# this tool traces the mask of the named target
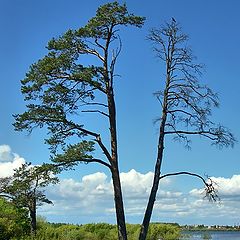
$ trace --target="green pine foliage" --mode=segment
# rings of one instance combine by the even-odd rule
[[[15,129],[19,131],[26,130],[30,132],[36,127],[41,128],[45,126],[48,130],[48,138],[46,140],[54,153],[58,146],[64,146],[70,139],[81,142],[82,138],[88,136],[89,132],[84,130],[85,125],[78,116],[84,114],[84,110],[91,110],[93,102],[100,112],[102,106],[108,103],[104,97],[109,95],[109,87],[112,83],[114,74],[114,67],[116,59],[120,52],[121,44],[119,33],[121,26],[133,26],[139,28],[143,25],[145,18],[129,13],[125,4],[121,5],[117,1],[105,4],[99,7],[94,17],[90,19],[86,25],[77,29],[71,29],[58,38],[54,38],[49,41],[47,46],[48,54],[38,61],[30,66],[25,78],[21,81],[22,85],[21,90],[27,103],[27,111],[22,114],[15,114],[16,123],[14,123]],[[95,101],[101,94],[101,105],[96,105]],[[85,59],[90,60],[91,64],[86,64]]]

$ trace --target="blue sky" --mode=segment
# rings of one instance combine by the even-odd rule
[[[214,111],[213,119],[229,127],[239,140],[240,134],[239,126],[240,118],[239,104],[240,74],[239,58],[240,54],[240,31],[239,27],[240,19],[239,11],[240,3],[236,0],[227,1],[207,0],[199,1],[185,0],[159,1],[155,0],[141,1],[126,1],[129,11],[147,18],[145,25],[142,29],[121,29],[123,48],[116,71],[122,76],[116,81],[116,93],[119,139],[120,172],[127,173],[129,178],[134,176],[144,183],[147,174],[153,170],[156,153],[157,136],[158,128],[152,121],[160,115],[160,109],[152,93],[158,89],[163,70],[151,50],[150,43],[146,41],[146,36],[150,28],[158,26],[173,17],[182,25],[183,31],[190,36],[190,44],[199,62],[204,63],[206,67],[202,80],[218,93],[220,98],[220,108]],[[12,167],[17,156],[35,164],[48,160],[49,154],[47,146],[43,144],[46,132],[38,129],[29,136],[25,133],[14,132],[12,125],[14,120],[12,114],[21,113],[26,109],[20,90],[20,80],[24,78],[29,66],[47,53],[45,46],[52,37],[57,37],[70,28],[74,29],[83,26],[95,13],[98,6],[110,1],[45,0],[39,1],[24,0],[26,1],[1,0],[0,5],[0,24],[1,28],[0,47],[1,56],[0,61],[1,76],[0,109],[1,114],[0,127],[0,146],[10,146],[7,150],[3,147],[8,156],[2,154],[2,164],[0,170],[7,166]],[[232,224],[240,220],[231,217],[240,213],[240,208],[235,204],[240,195],[240,189],[235,186],[238,181],[233,175],[239,176],[240,164],[239,160],[240,150],[239,143],[232,149],[217,149],[211,146],[207,140],[196,138],[192,145],[192,151],[187,151],[183,146],[168,139],[166,144],[163,168],[163,172],[169,172],[181,170],[187,170],[202,174],[206,173],[219,179],[224,178],[223,184],[229,184],[232,188],[232,195],[224,188],[223,195],[227,196],[224,210],[197,199],[195,189],[200,189],[202,185],[198,181],[184,177],[169,180],[163,187],[162,197],[173,196],[167,205],[160,202],[153,216],[153,220],[175,221],[186,223],[194,222]],[[114,215],[111,211],[111,194],[109,194],[109,206],[104,195],[102,199],[106,202],[105,208],[99,208],[96,203],[96,209],[89,212],[82,211],[83,205],[75,205],[80,212],[75,218],[72,214],[57,215],[59,205],[64,204],[64,186],[86,186],[86,179],[100,178],[100,185],[105,189],[107,193],[111,192],[109,173],[104,169],[96,165],[87,166],[82,165],[74,172],[64,173],[61,177],[63,181],[61,186],[49,190],[49,194],[57,201],[55,208],[47,207],[43,208],[41,214],[45,215],[49,220],[71,222],[114,221]],[[135,196],[139,201],[140,192],[133,194],[130,182],[125,186],[128,222],[141,222],[141,212],[133,209],[131,199],[127,196]],[[232,214],[224,216],[221,220],[215,219],[203,214],[207,210],[220,213],[231,207]],[[183,207],[190,202],[196,204],[191,208],[202,209],[193,214]],[[101,126],[95,117],[90,124]],[[99,185],[93,184],[93,190],[99,189]],[[87,190],[80,196],[91,195]],[[172,213],[167,214],[168,205]],[[139,210],[145,207],[139,204]],[[182,206],[176,204],[182,201]],[[150,183],[147,179],[146,187]],[[106,215],[102,214],[106,209]],[[70,178],[74,181],[68,182]]]

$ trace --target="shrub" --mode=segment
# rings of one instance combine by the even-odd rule
[[[12,203],[8,202],[2,198],[0,198],[0,240],[6,240],[13,239],[16,237],[23,236],[29,234],[30,230],[30,226],[27,212],[23,209],[22,208],[18,208]]]
[[[169,224],[165,224],[153,223],[154,224],[150,224],[150,226],[149,231],[147,236],[147,240],[159,240],[157,239],[166,240],[176,240],[180,238],[180,230],[178,226],[173,225]]]

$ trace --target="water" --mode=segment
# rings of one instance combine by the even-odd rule
[[[189,236],[181,239],[183,240],[199,240],[203,239],[220,240],[240,240],[240,231],[201,231],[197,231],[195,232],[185,232],[183,233]],[[205,238],[202,237],[206,236],[205,237]],[[211,238],[206,238],[209,237]]]

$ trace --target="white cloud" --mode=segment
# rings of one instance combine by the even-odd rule
[[[127,198],[145,198],[146,196],[149,192],[151,184],[152,184],[153,174],[152,172],[149,172],[145,174],[142,174],[137,172],[133,169],[126,173],[122,172],[120,176],[122,184],[123,192],[124,193],[126,193]]]
[[[11,151],[11,150],[10,146],[6,145],[0,145],[0,162],[7,162],[12,161],[13,155]]]
[[[109,197],[111,200],[113,197],[113,191],[112,180],[104,173],[98,172],[93,174],[82,177],[81,181],[76,181],[72,179],[65,179],[61,180],[60,184],[49,188],[49,192],[54,198],[59,199],[76,199],[80,200],[89,204],[91,201],[98,202],[102,199],[105,203]],[[144,174],[139,173],[132,169],[131,171],[125,173],[121,173],[120,176],[122,184],[123,193],[125,196],[125,200],[130,203],[133,201],[142,201],[142,198],[146,200],[152,183],[153,173],[151,172]],[[160,195],[170,196],[175,194],[173,193],[160,191]],[[169,181],[166,181],[161,184],[165,185],[169,183]]]
[[[189,218],[197,223],[212,222],[220,223],[221,218],[223,222],[227,219],[232,219],[232,222],[240,214],[240,210],[237,198],[226,199],[226,196],[239,196],[239,184],[240,175],[236,175],[231,178],[213,178],[219,186],[219,194],[224,196],[223,201],[219,204],[209,203],[204,197],[202,189],[194,189],[187,193],[177,191],[167,190],[175,183],[168,180],[162,182],[156,200],[154,209],[153,220],[170,221],[178,221],[187,222]],[[51,215],[69,216],[69,222],[73,215],[79,220],[86,216],[93,221],[103,221],[110,218],[114,221],[115,215],[115,211],[113,199],[113,189],[111,179],[104,173],[97,172],[83,177],[79,182],[72,179],[65,179],[61,181],[59,185],[53,186],[48,189],[49,198],[53,200],[55,205],[54,207],[46,206],[40,210],[51,219]],[[153,173],[149,172],[145,174],[136,171],[133,169],[128,172],[121,173],[121,177],[124,199],[126,217],[129,222],[133,219],[137,218],[141,221],[146,206],[153,177]]]
[[[107,181],[107,176],[103,173],[98,172],[93,174],[87,175],[82,178],[80,182],[72,179],[64,179],[60,181],[60,184],[54,186],[50,186],[47,191],[47,196],[54,202],[54,206],[43,206],[40,210],[40,212],[44,212],[44,214],[51,215],[68,215],[70,220],[73,216],[77,215],[86,216],[84,215],[93,216],[105,216],[107,213],[107,209],[113,207],[112,194],[112,185],[110,181]]]
[[[96,216],[97,214],[114,216],[115,212],[114,208],[112,180],[103,173],[98,172],[96,173],[84,176],[79,182],[72,179],[62,179],[59,185],[53,186],[48,189],[48,197],[53,200],[54,204],[52,211],[56,214],[61,215],[64,208],[68,214],[76,214],[77,212],[82,215]],[[121,173],[120,176],[121,180],[125,206],[127,215],[131,216],[143,214],[147,201],[153,178],[153,173],[149,172],[145,174],[139,173],[133,169],[128,172]],[[162,188],[158,195],[161,198],[170,199],[179,197],[182,193],[165,191]],[[165,187],[170,184],[170,180],[165,180],[161,182],[161,187]]]
[[[25,159],[21,157],[17,154],[12,152],[10,146],[6,145],[0,145],[0,177],[5,177],[10,176],[12,175],[14,171],[13,170],[20,167],[21,165],[25,163]]]
[[[213,182],[214,181],[217,192],[218,190],[218,195],[220,199],[220,203],[214,203],[210,204],[208,201],[203,199],[205,194],[203,189],[194,189],[189,192],[189,198],[193,200],[190,205],[192,209],[196,212],[197,216],[205,219],[212,218],[216,221],[220,221],[222,219],[223,222],[229,220],[230,220],[232,224],[239,222],[240,209],[239,205],[240,195],[240,175],[234,175],[230,178],[216,177],[212,177]]]
[[[234,175],[230,178],[216,177],[211,177],[212,180],[217,191],[218,191],[218,195],[223,199],[230,198],[239,198],[240,196],[240,175]],[[190,193],[191,195],[196,196],[204,195],[204,190],[202,189],[194,189],[190,191]]]
[[[219,178],[214,177],[212,178],[214,182],[216,182],[217,185],[219,190],[219,194],[225,197],[230,196],[240,196],[240,175],[234,175],[230,178],[229,178],[217,177]]]

